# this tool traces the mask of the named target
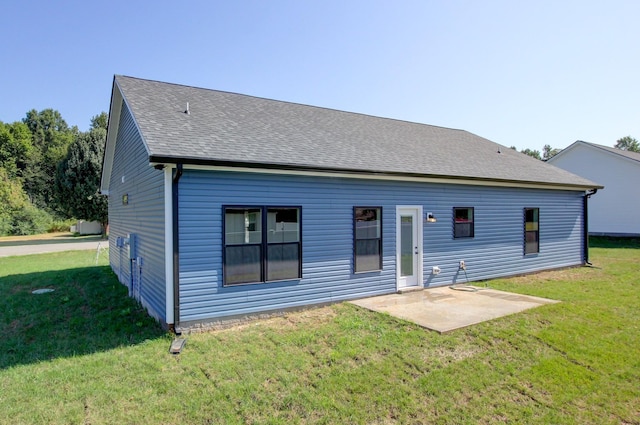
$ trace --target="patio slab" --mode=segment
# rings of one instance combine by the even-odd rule
[[[413,322],[428,329],[443,333],[519,312],[542,305],[556,303],[560,301],[543,298],[500,291],[488,288],[469,286],[446,286],[404,293],[399,293],[374,297],[351,301],[351,303],[377,312],[384,312],[399,318]]]

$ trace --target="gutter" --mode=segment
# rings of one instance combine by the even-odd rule
[[[585,264],[592,265],[589,261],[589,240],[588,217],[588,199],[599,190],[595,188],[586,192],[583,198],[583,214],[584,218],[583,229],[583,241],[584,245],[583,250],[583,260]]]
[[[174,331],[177,331],[180,319],[179,284],[179,218],[178,214],[179,210],[179,203],[178,184],[183,172],[183,163],[177,163],[175,175],[172,180],[172,212],[173,224],[172,228],[173,240],[173,288],[174,327]]]
[[[330,174],[335,173],[355,178],[398,179],[421,179],[444,181],[448,183],[479,185],[487,185],[526,187],[544,188],[562,190],[577,190],[581,191],[604,187],[594,184],[562,183],[506,179],[487,177],[447,175],[393,171],[383,171],[334,167],[325,167],[280,163],[265,163],[242,161],[207,159],[192,157],[178,157],[159,155],[149,155],[150,164],[181,164],[189,166],[237,169],[246,171],[253,170],[257,172],[267,172],[274,171],[288,173],[315,173]]]

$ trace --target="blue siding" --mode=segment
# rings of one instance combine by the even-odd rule
[[[446,190],[447,196],[438,197],[430,208],[438,218],[445,218],[433,224],[425,224],[424,240],[425,252],[423,260],[425,285],[430,286],[464,282],[481,280],[579,264],[583,262],[582,239],[582,193],[526,189],[484,188],[459,187]],[[540,253],[524,255],[523,211],[525,207],[540,208]],[[452,206],[475,206],[475,238],[452,239]],[[466,275],[458,269],[459,260],[464,260],[467,268]],[[439,266],[442,271],[440,275],[431,275],[432,266]]]
[[[166,311],[165,303],[164,218],[164,182],[163,171],[155,169],[149,165],[147,153],[128,108],[123,103],[116,143],[109,193],[110,265],[122,283],[130,288],[132,269],[136,282],[139,282],[139,300],[152,316],[164,323]],[[137,235],[136,242],[137,256],[141,258],[141,265],[130,262],[127,249],[116,246],[116,237],[126,237],[130,232]],[[121,197],[128,193],[129,205],[123,205]]]
[[[180,302],[181,322],[204,320],[318,303],[329,302],[396,292],[395,223],[397,205],[422,205],[425,212],[435,212],[437,223],[424,223],[423,236],[424,250],[423,265],[425,286],[445,285],[466,280],[458,271],[459,260],[466,260],[469,281],[478,280],[582,263],[582,192],[379,181],[333,178],[232,173],[186,170],[180,182]],[[222,287],[222,205],[301,205],[302,211],[303,278],[299,280],[228,287]],[[353,275],[353,206],[383,206],[383,271]],[[525,207],[540,207],[540,254],[523,256],[523,211]],[[471,239],[453,239],[453,206],[475,207],[475,237]],[[437,277],[431,274],[432,267],[438,265],[442,271]]]

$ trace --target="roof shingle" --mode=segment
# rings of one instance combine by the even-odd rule
[[[148,148],[151,162],[161,162],[253,164],[274,167],[399,174],[516,182],[525,182],[582,187],[599,187],[595,183],[465,131],[261,98],[244,95],[122,76],[115,76],[115,82],[136,121]],[[189,113],[184,113],[189,103]]]

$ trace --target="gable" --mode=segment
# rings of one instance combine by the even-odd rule
[[[114,163],[115,156],[116,144],[121,128],[121,118],[124,108],[130,115],[131,112],[125,100],[114,79],[112,93],[107,130],[107,134],[103,159],[100,193],[104,195],[108,195]],[[147,145],[134,117],[133,122],[133,126],[127,126],[125,131],[136,131],[148,155],[149,150]]]
[[[559,164],[573,157],[580,155],[588,155],[591,160],[595,161],[594,165],[602,161],[606,158],[616,161],[628,162],[636,166],[640,167],[640,153],[618,149],[613,147],[599,145],[582,141],[576,141],[568,147],[564,149],[547,161],[552,164],[557,163]]]

